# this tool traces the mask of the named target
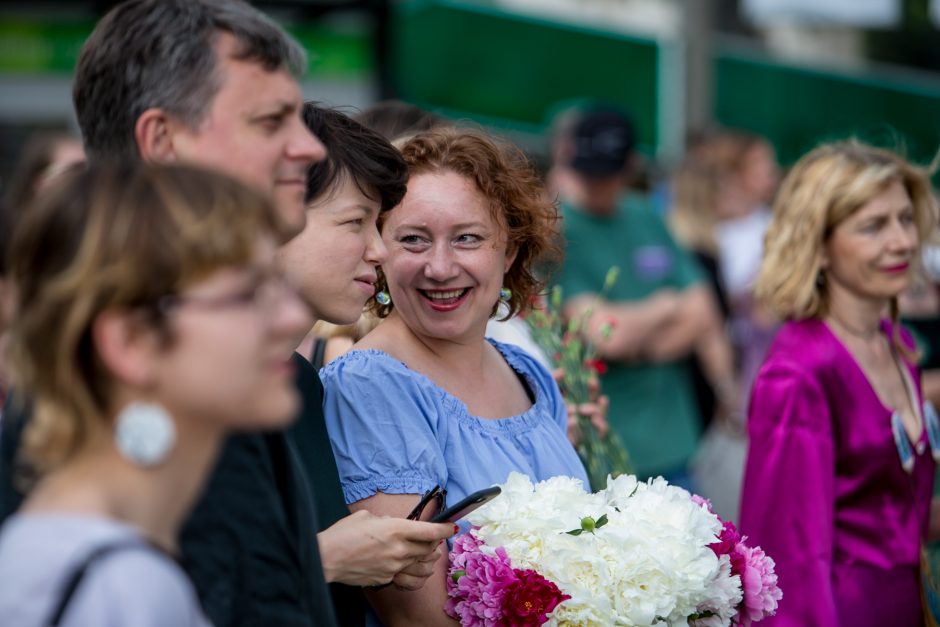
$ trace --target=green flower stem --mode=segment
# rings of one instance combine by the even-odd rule
[[[533,339],[543,350],[551,360],[553,367],[563,369],[564,375],[559,385],[566,401],[576,407],[591,401],[590,382],[595,373],[586,365],[596,358],[597,350],[583,331],[594,311],[594,306],[589,307],[581,315],[566,322],[563,317],[562,308],[564,300],[561,287],[556,286],[551,291],[542,308],[536,308],[525,318]],[[602,439],[588,417],[577,415],[577,428],[580,434],[577,450],[585,466],[593,491],[606,488],[608,475],[616,476],[632,472],[628,454],[620,439],[612,432]],[[598,301],[604,297],[618,279],[619,269],[613,266],[606,274],[603,286],[598,296]],[[612,329],[608,323],[601,328],[602,341],[609,337]]]

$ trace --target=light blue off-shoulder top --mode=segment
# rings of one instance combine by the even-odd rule
[[[523,472],[537,482],[560,474],[580,478],[588,486],[587,474],[566,435],[567,416],[564,401],[549,371],[519,347],[490,340],[511,367],[524,378],[535,399],[530,409],[519,415],[494,420],[471,415],[465,404],[430,380],[384,352],[375,349],[349,351],[320,371],[325,391],[324,407],[327,425],[347,504],[358,501],[379,492],[393,494],[421,494],[438,484],[446,488],[448,505],[477,490],[505,482],[510,471]]]

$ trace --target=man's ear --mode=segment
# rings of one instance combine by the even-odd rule
[[[137,119],[134,131],[135,140],[142,160],[146,162],[171,163],[177,160],[173,144],[174,121],[167,112],[159,108],[151,108],[144,111]]]
[[[148,323],[140,312],[125,310],[108,310],[99,314],[92,323],[92,338],[95,349],[103,365],[116,380],[135,388],[146,388],[152,383],[161,347],[160,339],[156,330]]]

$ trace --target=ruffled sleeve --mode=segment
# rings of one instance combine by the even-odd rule
[[[380,492],[391,494],[421,494],[436,485],[446,486],[447,471],[442,449],[448,422],[442,419],[446,414],[446,398],[423,378],[382,352],[370,351],[349,351],[320,372],[325,390],[324,409],[327,427],[335,455],[346,502],[351,504]]]
[[[831,416],[825,394],[819,382],[812,372],[794,363],[771,359],[763,368],[754,384],[748,418],[749,446],[741,505],[741,527],[752,543],[759,545],[774,559],[783,596],[776,616],[765,621],[768,626],[833,626],[838,624],[831,579],[834,526],[834,498],[835,467]]]

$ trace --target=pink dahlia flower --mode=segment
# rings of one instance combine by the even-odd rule
[[[451,556],[451,565],[447,582],[449,598],[445,606],[446,613],[461,622],[465,627],[493,627],[504,624],[502,609],[502,598],[506,589],[517,580],[505,551],[501,548],[496,550],[496,555],[489,555],[478,550],[482,544],[471,532],[462,535],[455,539]]]
[[[734,558],[733,553],[742,539],[733,522],[729,521],[723,521],[723,526],[718,538],[718,542],[708,545],[715,553],[719,557],[727,554],[732,556],[732,564],[734,564]],[[732,574],[738,574],[736,570]]]
[[[741,542],[737,546],[732,557],[732,573],[740,574],[744,597],[736,622],[744,627],[775,613],[782,593],[777,584],[777,576],[774,571],[775,564],[772,558],[766,555],[760,547],[749,548]]]

